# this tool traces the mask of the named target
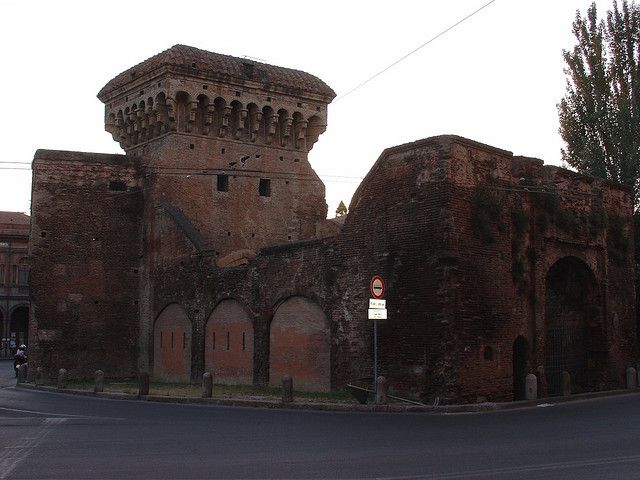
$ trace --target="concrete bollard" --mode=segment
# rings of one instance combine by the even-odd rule
[[[571,378],[569,373],[565,371],[562,372],[561,387],[561,392],[562,396],[567,396],[571,395]]]
[[[211,372],[206,372],[203,374],[202,385],[202,398],[211,398],[213,391],[213,380]]]
[[[548,397],[547,385],[547,381],[544,366],[541,365],[536,368],[538,387],[538,398],[544,398]]]
[[[26,382],[27,374],[27,365],[25,364],[21,364],[17,369],[17,384],[24,383]]]
[[[149,388],[150,382],[149,375],[147,372],[143,372],[139,374],[139,396],[144,396],[149,395]]]
[[[626,388],[629,389],[636,389],[637,387],[637,374],[636,369],[632,367],[628,367],[626,370]]]
[[[379,405],[386,405],[388,402],[388,380],[383,376],[379,376],[376,380],[376,394],[375,403]]]
[[[96,370],[94,374],[94,393],[100,393],[104,391],[104,372],[101,370]]]
[[[37,367],[35,377],[35,384],[38,385],[43,385],[44,383],[44,371],[43,367]]]
[[[282,379],[282,403],[290,403],[294,401],[293,394],[293,380],[291,376],[286,375]]]
[[[525,396],[526,400],[536,400],[538,392],[538,381],[537,376],[531,373],[526,376],[525,383],[526,387]]]
[[[63,368],[61,368],[58,373],[57,384],[57,388],[60,389],[66,389],[67,387],[67,370]]]

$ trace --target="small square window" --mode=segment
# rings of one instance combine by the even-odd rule
[[[270,179],[260,179],[259,188],[259,192],[260,196],[267,197],[271,197]]]
[[[217,176],[217,191],[224,192],[228,192],[229,186],[229,175],[220,174],[218,175]]]

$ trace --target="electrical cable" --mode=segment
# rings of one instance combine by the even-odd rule
[[[416,48],[401,57],[380,71],[376,73],[364,81],[354,87],[345,93],[337,97],[333,102],[334,104],[343,99],[365,85],[384,73],[400,63],[407,58],[420,50],[471,18],[478,13],[496,1],[497,0],[491,0],[471,13],[467,15],[457,22],[439,33]]]

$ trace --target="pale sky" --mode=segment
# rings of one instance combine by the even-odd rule
[[[271,64],[303,70],[320,77],[339,95],[329,107],[328,128],[309,155],[311,163],[326,185],[330,218],[341,199],[347,206],[356,187],[385,148],[435,135],[455,134],[559,165],[561,145],[556,106],[565,91],[562,52],[575,44],[570,28],[577,9],[584,14],[591,0],[498,0],[360,89],[342,99],[343,94],[488,2],[489,0],[360,1],[354,0],[311,2],[296,0],[189,1],[130,1],[0,0],[0,50],[3,67],[0,81],[3,103],[0,125],[2,137],[0,162],[31,162],[37,148],[106,153],[124,153],[103,128],[103,105],[95,96],[102,86],[117,74],[159,52],[179,43],[238,57],[247,56]],[[31,180],[30,166],[0,163],[0,210],[29,212]],[[601,18],[614,0],[597,0]]]

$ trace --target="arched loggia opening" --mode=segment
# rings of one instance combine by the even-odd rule
[[[545,295],[545,318],[546,324],[545,347],[545,372],[550,396],[561,394],[561,384],[562,372],[567,371],[571,376],[572,392],[588,391],[592,381],[588,358],[588,346],[591,339],[588,331],[597,332],[602,330],[602,324],[599,293],[594,275],[587,265],[575,257],[566,257],[557,261],[549,270],[546,276]]]

